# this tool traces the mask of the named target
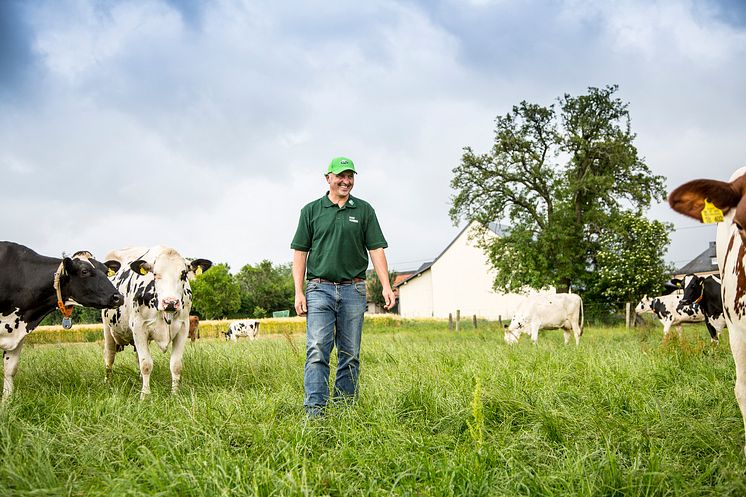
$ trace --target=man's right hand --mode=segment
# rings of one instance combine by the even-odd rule
[[[303,293],[296,293],[295,298],[295,311],[298,316],[305,316],[307,313],[307,304],[305,296]]]

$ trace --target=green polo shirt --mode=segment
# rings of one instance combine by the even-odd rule
[[[388,247],[380,227],[374,210],[370,204],[351,195],[344,206],[340,208],[325,195],[319,199],[309,203],[302,208],[297,229],[291,244],[291,249],[308,252],[306,279],[321,278],[333,281],[341,281],[356,278],[365,278],[368,265],[368,250]]]

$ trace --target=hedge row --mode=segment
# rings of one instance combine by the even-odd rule
[[[96,342],[103,339],[102,324],[83,324],[74,326],[70,329],[66,330],[60,326],[40,326],[26,338],[25,343],[39,344],[52,343]],[[260,335],[305,333],[306,319],[302,317],[289,317],[287,318],[274,318],[260,319]],[[222,338],[230,323],[237,320],[209,320],[200,322],[199,327],[200,338]],[[402,319],[395,315],[373,315],[364,317],[366,328],[375,329],[379,327],[398,327],[402,325]]]

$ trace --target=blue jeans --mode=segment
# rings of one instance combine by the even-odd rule
[[[330,357],[332,349],[336,344],[338,360],[334,389],[334,399],[352,399],[356,396],[360,364],[360,349],[363,321],[366,308],[366,289],[365,282],[341,285],[330,283],[321,283],[309,282],[306,289],[307,313],[306,339],[307,343],[304,376],[304,387],[305,391],[304,406],[308,412],[318,412],[327,404],[329,397],[329,389]]]

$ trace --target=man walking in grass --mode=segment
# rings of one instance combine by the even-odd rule
[[[306,329],[307,348],[304,375],[304,407],[309,417],[321,416],[329,398],[329,367],[331,351],[336,344],[338,361],[332,400],[352,400],[357,395],[363,320],[366,307],[366,288],[365,279],[369,255],[376,273],[382,284],[385,307],[390,310],[396,302],[389,280],[387,260],[384,251],[387,245],[373,208],[366,202],[350,195],[356,175],[354,163],[349,158],[339,157],[332,160],[325,175],[329,190],[324,196],[307,204],[302,208],[297,229],[291,244],[293,251],[293,275],[295,287],[295,311],[300,316],[307,316]],[[307,285],[304,294],[304,279]]]

